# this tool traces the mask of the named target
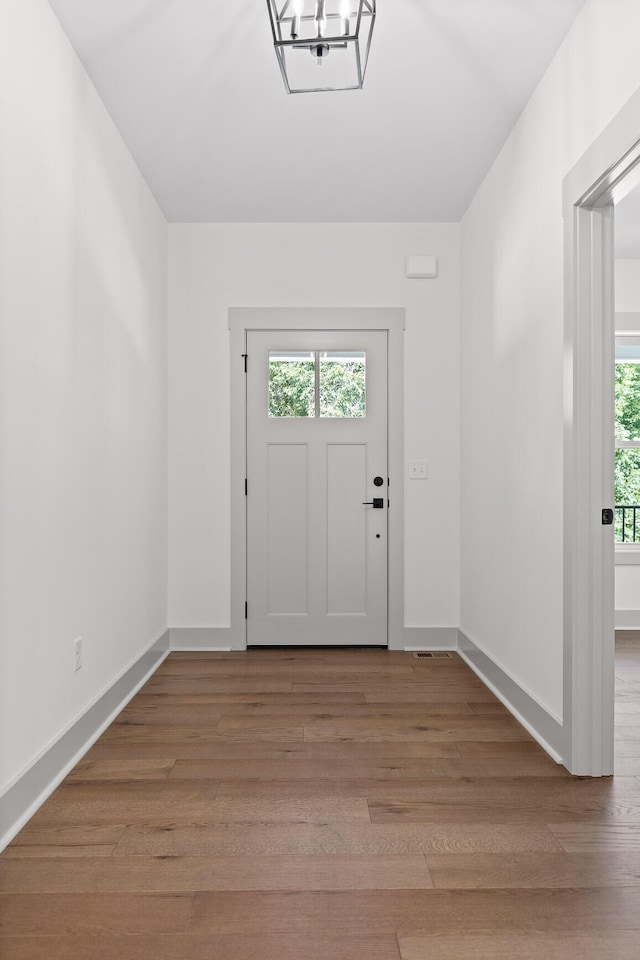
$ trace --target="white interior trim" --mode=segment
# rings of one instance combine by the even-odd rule
[[[564,702],[565,754],[568,770],[577,775],[605,776],[613,772],[614,616],[614,559],[613,528],[601,525],[601,508],[613,506],[613,349],[614,345],[613,240],[613,206],[638,184],[640,176],[640,91],[636,92],[565,179],[562,190],[565,224],[565,398],[564,555]]]
[[[169,629],[170,635],[170,647],[172,651],[229,651],[233,649],[231,643],[231,627],[217,627],[201,628],[197,627],[179,628],[173,627]]]
[[[632,544],[623,544],[617,543],[615,546],[615,565],[640,565],[640,543]]]
[[[458,644],[458,629],[454,627],[404,627],[404,651],[416,651],[457,650]]]
[[[246,500],[244,492],[244,481],[246,474],[246,406],[244,365],[242,355],[246,353],[247,330],[281,329],[336,330],[365,329],[388,331],[388,448],[390,485],[389,490],[388,649],[404,650],[404,344],[405,308],[337,308],[229,308],[231,382],[231,622],[230,633],[232,649],[246,649],[246,622],[244,618],[244,607],[246,596]]]
[[[640,312],[624,312],[616,311],[615,318],[616,331],[618,336],[631,336],[640,334]]]
[[[640,610],[615,610],[615,630],[640,630]]]

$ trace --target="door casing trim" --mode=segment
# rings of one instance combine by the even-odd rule
[[[246,352],[247,332],[251,330],[385,330],[388,334],[388,448],[390,485],[389,489],[388,624],[388,649],[404,650],[404,344],[405,308],[251,308],[231,307],[228,316],[230,335],[231,437],[231,610],[230,645],[233,650],[246,649],[246,623],[244,612],[247,585],[246,572],[247,538],[245,483],[246,473],[246,386],[243,357]]]
[[[635,93],[569,173],[563,183],[563,207],[565,230],[565,339],[564,524],[564,694],[563,699],[564,763],[574,775],[607,776],[613,772],[614,712],[614,614],[613,595],[614,553],[612,528],[601,526],[600,510],[613,505],[613,474],[614,424],[613,401],[614,302],[613,287],[613,206],[640,182],[640,90]]]

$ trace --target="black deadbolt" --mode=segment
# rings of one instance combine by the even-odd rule
[[[383,485],[384,481],[382,477],[378,476],[374,478],[373,482],[376,487],[379,487]]]
[[[602,525],[609,525],[613,524],[614,518],[614,512],[611,508],[606,508],[602,510]]]

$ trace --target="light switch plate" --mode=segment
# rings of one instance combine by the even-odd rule
[[[409,463],[409,470],[408,475],[409,479],[427,479],[428,475],[427,462],[424,460],[411,460]]]

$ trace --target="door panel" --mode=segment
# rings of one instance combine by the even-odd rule
[[[308,537],[307,532],[308,492],[308,447],[304,444],[268,444],[267,505],[268,530],[267,535],[268,615],[308,615]]]
[[[387,339],[385,331],[273,331],[249,331],[247,337],[247,534],[248,644],[308,644],[387,644]],[[384,486],[375,487],[374,477],[384,477]],[[371,506],[374,497],[380,498],[381,508]]]
[[[365,444],[327,444],[327,615],[348,614],[366,616],[367,608],[367,516],[364,510],[353,509],[355,504],[362,503],[362,491],[366,489],[367,463],[367,448]]]

